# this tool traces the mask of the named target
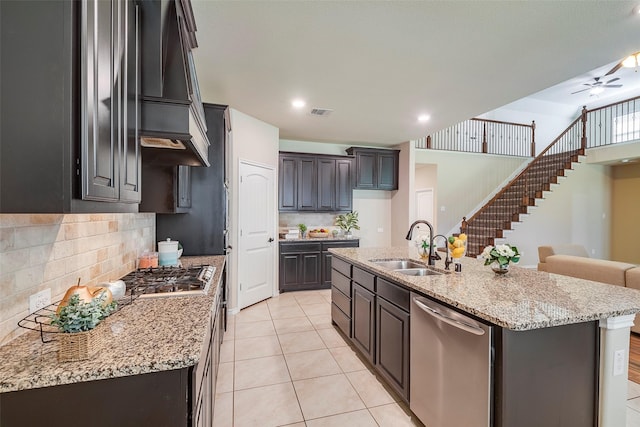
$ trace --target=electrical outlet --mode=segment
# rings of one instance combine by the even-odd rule
[[[626,363],[625,362],[625,349],[621,349],[614,352],[613,369],[613,376],[618,376],[623,374]]]
[[[51,289],[47,288],[34,294],[29,297],[29,312],[30,314],[38,310],[51,304]]]
[[[381,227],[380,227],[376,230],[380,233],[384,232],[384,229]]]

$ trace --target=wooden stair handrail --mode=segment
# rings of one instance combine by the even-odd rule
[[[490,205],[492,205],[495,201],[497,199],[508,190],[515,181],[516,181],[534,165],[536,161],[545,155],[554,145],[560,141],[562,137],[570,131],[578,122],[582,120],[582,115],[579,117],[571,124],[547,147],[537,156],[514,178],[497,193],[492,199],[485,203],[483,207],[474,214],[466,221],[467,223],[471,222],[475,219],[482,213],[486,211]]]

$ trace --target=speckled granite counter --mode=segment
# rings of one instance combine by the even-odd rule
[[[181,257],[183,265],[210,264],[216,266],[216,271],[207,296],[162,297],[138,299],[103,321],[99,328],[107,337],[107,346],[91,359],[78,362],[57,362],[56,343],[43,344],[38,333],[30,331],[0,348],[0,392],[5,392],[133,375],[187,367],[195,364],[199,359],[215,296],[220,284],[225,260],[225,256],[208,256],[204,257]]]
[[[480,261],[469,258],[462,258],[462,273],[454,273],[421,277],[404,275],[380,267],[369,260],[418,258],[410,248],[342,248],[329,250],[333,255],[436,299],[442,301],[494,324],[513,330],[529,330],[596,320],[640,312],[640,291],[622,287],[511,266],[511,271],[506,275],[498,276]],[[444,268],[443,261],[436,261],[436,267]]]
[[[321,242],[335,242],[354,241],[358,241],[360,238],[355,238],[335,237],[337,238],[329,237],[319,237],[315,238],[309,237],[304,238],[286,239],[280,238],[279,241],[280,243],[293,242],[314,242],[312,243]]]

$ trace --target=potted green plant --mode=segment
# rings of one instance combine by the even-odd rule
[[[341,228],[344,232],[346,237],[351,237],[352,235],[351,229],[361,230],[358,224],[358,211],[353,211],[345,214],[341,214],[336,217],[335,225]]]
[[[301,223],[297,225],[299,226],[298,227],[300,232],[300,236],[301,238],[305,238],[306,236],[307,227],[305,224]]]
[[[61,332],[59,341],[58,356],[59,361],[75,361],[89,359],[99,348],[101,343],[100,334],[95,333],[95,329],[101,321],[115,311],[117,306],[115,302],[106,303],[108,299],[107,291],[87,302],[83,301],[77,293],[73,294],[62,308],[51,316],[51,325],[57,326]]]

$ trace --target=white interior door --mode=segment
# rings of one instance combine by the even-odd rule
[[[276,242],[274,169],[268,167],[240,162],[239,206],[238,259],[239,309],[243,308],[273,296],[275,279],[274,272]]]
[[[434,211],[433,188],[425,189],[417,190],[416,193],[415,203],[416,209],[416,220],[421,219],[426,220],[435,226],[434,221]]]

